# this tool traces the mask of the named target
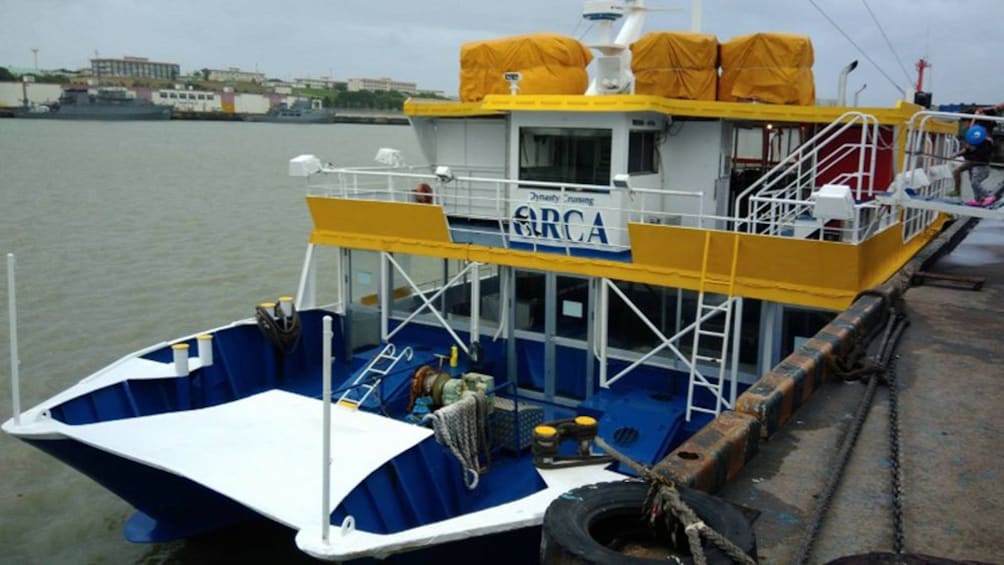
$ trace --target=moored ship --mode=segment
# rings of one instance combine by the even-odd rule
[[[320,100],[316,99],[310,101],[302,99],[298,99],[290,103],[281,103],[263,115],[249,115],[245,117],[245,121],[278,123],[302,123],[307,124],[332,123],[335,115],[332,110],[323,107]]]
[[[99,88],[93,92],[85,87],[71,87],[64,90],[57,103],[15,109],[13,113],[15,118],[94,120],[166,120],[171,118],[172,110],[170,106],[154,104],[146,100],[131,96],[125,89],[111,88]]]

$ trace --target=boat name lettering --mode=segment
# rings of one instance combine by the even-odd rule
[[[592,215],[591,221],[587,219],[587,213],[579,209],[572,208],[561,210],[550,207],[537,208],[523,204],[514,211],[512,223],[514,233],[519,236],[542,238],[563,241],[608,244],[608,238],[602,215],[599,211],[589,211],[588,214]]]

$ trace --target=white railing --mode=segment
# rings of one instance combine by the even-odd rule
[[[870,199],[875,193],[874,176],[880,134],[878,121],[874,116],[858,112],[847,112],[828,125],[794,151],[736,197],[734,212],[735,229],[770,235],[782,235],[794,231],[800,220],[810,217],[813,209],[812,193],[819,188],[818,181],[847,159],[857,157],[857,167],[854,172],[845,172],[829,180],[833,184],[852,184],[856,201]],[[857,142],[842,142],[842,136],[856,126],[861,131]],[[743,214],[744,203],[749,209]]]
[[[440,204],[449,215],[463,220],[450,223],[454,237],[500,247],[525,246],[535,250],[542,247],[563,249],[567,255],[578,249],[612,252],[629,251],[628,223],[632,222],[729,228],[733,218],[705,215],[703,208],[704,192],[639,188],[626,189],[608,186],[452,175],[448,178],[426,173],[347,168],[324,168],[307,187],[311,195],[364,200]]]
[[[959,152],[961,144],[955,133],[938,133],[931,131],[931,120],[947,120],[952,122],[977,120],[983,122],[1004,123],[1004,116],[995,116],[926,110],[914,114],[909,121],[905,156],[901,173],[897,179],[897,189],[910,189],[912,198],[935,203],[946,198],[955,189],[952,171],[957,164],[951,157]],[[908,241],[925,230],[939,215],[938,205],[921,207],[906,206],[903,215],[903,240]],[[945,203],[944,208],[951,207],[951,203]]]

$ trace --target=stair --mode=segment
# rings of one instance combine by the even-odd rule
[[[733,235],[733,241],[728,293],[724,300],[716,303],[705,291],[708,278],[707,271],[710,253],[711,234],[707,231],[705,238],[699,294],[690,365],[687,402],[686,421],[690,422],[694,412],[711,414],[716,417],[723,407],[731,409],[731,402],[725,398],[726,368],[728,357],[729,338],[731,333],[736,271],[738,261],[739,239],[738,235]],[[706,316],[711,317],[725,316],[722,331],[704,329],[702,321]],[[698,404],[697,388],[703,388],[712,392],[714,399],[712,406]],[[718,356],[713,356],[701,354],[701,344],[709,339],[716,340]],[[717,382],[710,381],[698,368],[698,363],[712,366],[712,372],[717,372]]]
[[[378,388],[385,377],[390,374],[401,359],[411,360],[413,353],[411,347],[406,347],[398,353],[394,343],[389,343],[358,373],[348,389],[343,392],[336,402],[337,405],[352,409],[358,409]]]

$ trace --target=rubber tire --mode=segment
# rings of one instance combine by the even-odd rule
[[[621,564],[664,564],[674,562],[664,559],[649,559],[626,555],[605,546],[593,537],[589,529],[601,520],[608,520],[635,514],[641,523],[641,509],[649,487],[648,482],[624,481],[589,485],[569,491],[552,502],[546,511],[543,523],[541,549],[541,563],[549,565],[584,564],[608,565]],[[677,486],[681,497],[707,525],[720,533],[752,557],[756,559],[756,543],[752,524],[738,509],[722,499],[691,489]],[[732,564],[731,557],[706,541],[702,546],[709,565]],[[691,557],[681,557],[680,562],[689,565],[694,562]]]

